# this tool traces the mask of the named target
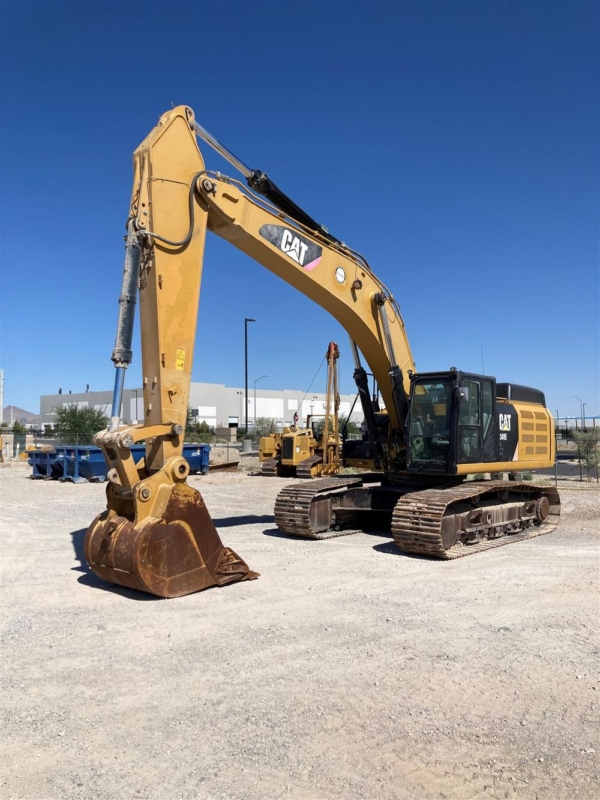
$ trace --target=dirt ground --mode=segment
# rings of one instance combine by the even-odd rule
[[[86,569],[82,553],[85,528],[104,506],[104,486],[31,481],[26,465],[0,466],[2,562],[2,697],[0,793],[3,798],[89,798],[163,800],[288,800],[486,798],[573,800],[598,797],[600,683],[598,673],[598,489],[570,483],[562,487],[563,513],[560,528],[550,535],[446,563],[404,556],[384,537],[362,534],[314,543],[278,537],[271,514],[275,495],[289,480],[217,472],[189,481],[201,490],[222,537],[262,576],[257,580],[172,600],[161,600],[103,583]]]

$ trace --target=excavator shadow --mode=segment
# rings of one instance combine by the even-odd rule
[[[213,523],[217,529],[221,527],[232,527],[240,525],[244,525],[270,523],[274,522],[274,515],[242,515],[240,516],[236,516],[221,518],[212,518]]]
[[[355,530],[345,533],[343,532],[329,536],[326,535],[321,538],[317,537],[303,537],[290,534],[284,532],[278,528],[271,528],[263,531],[263,535],[275,537],[276,538],[307,542],[314,541],[333,541],[347,537],[351,537],[358,534],[364,534],[369,536],[382,537],[389,539],[389,533],[377,530]],[[377,545],[373,548],[387,552],[389,551],[385,548],[391,545],[387,544]]]
[[[387,541],[387,542],[376,545],[372,548],[376,551],[411,559],[434,561],[439,561],[439,559],[432,558],[422,554],[414,554],[401,551],[393,541]]]
[[[73,571],[83,573],[77,580],[82,585],[100,589],[123,596],[130,599],[141,601],[158,601],[163,599],[163,598],[143,592],[113,584],[103,580],[94,574],[87,564],[84,553],[84,542],[87,529],[85,528],[70,532],[75,557],[79,564],[72,568]]]
[[[307,539],[303,539],[300,537],[285,533],[278,528],[270,528],[262,531],[263,535],[277,538],[298,541],[300,540],[307,541]],[[274,521],[273,516],[270,521]]]

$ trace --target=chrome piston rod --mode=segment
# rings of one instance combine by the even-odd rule
[[[192,124],[193,129],[198,136],[207,143],[238,170],[245,177],[250,188],[257,193],[263,196],[271,203],[292,219],[310,229],[318,232],[333,243],[338,245],[342,243],[330,234],[327,228],[316,221],[279,188],[263,171],[250,169],[205,129],[194,120]]]
[[[116,371],[109,430],[115,430],[119,425],[125,375],[125,371],[132,360],[132,343],[137,297],[141,251],[133,221],[129,221],[125,250],[125,258],[121,294],[119,301],[119,310],[116,339],[111,359],[115,365]]]
[[[196,134],[208,144],[238,170],[247,178],[252,177],[253,171],[244,164],[230,151],[226,147],[222,145],[204,128],[194,120],[192,124]]]

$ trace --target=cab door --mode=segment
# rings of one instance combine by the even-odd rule
[[[457,463],[479,463],[492,462],[496,460],[494,429],[494,379],[481,376],[463,378],[459,392],[459,404],[457,442]]]
[[[468,463],[479,463],[482,446],[481,390],[479,381],[471,378],[463,378],[459,393],[459,403],[457,449],[457,464]]]

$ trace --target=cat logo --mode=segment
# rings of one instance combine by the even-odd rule
[[[511,414],[505,414],[499,413],[499,425],[500,431],[511,431]]]
[[[304,266],[304,260],[309,246],[297,236],[293,234],[290,230],[285,229],[283,232],[281,242],[281,250],[295,260],[300,266]]]
[[[322,248],[314,242],[292,229],[278,225],[266,224],[261,227],[259,233],[264,239],[285,254],[305,271],[312,271],[320,264],[322,253]]]

